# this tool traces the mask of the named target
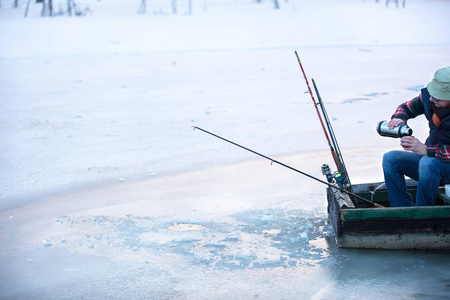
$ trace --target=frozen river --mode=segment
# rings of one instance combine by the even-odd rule
[[[31,4],[28,18],[23,18],[24,4],[18,9],[11,9],[13,0],[0,2],[0,159],[2,166],[0,173],[0,299],[330,299],[450,299],[450,253],[337,249],[326,213],[325,186],[190,128],[197,125],[322,179],[320,167],[323,163],[333,164],[294,54],[297,49],[307,74],[316,80],[336,132],[353,183],[381,181],[381,155],[388,150],[399,148],[397,140],[378,137],[374,124],[390,117],[399,103],[411,99],[431,79],[435,70],[449,64],[450,42],[450,1],[410,0],[404,9],[364,0],[283,1],[279,10],[273,9],[272,2],[226,1],[194,3],[193,15],[188,15],[181,2],[177,15],[170,14],[169,1],[149,1],[147,14],[137,15],[138,4],[127,1],[77,1],[80,7],[89,6],[93,13],[85,17],[39,18],[40,4]],[[418,138],[426,138],[426,122],[418,119],[409,123]],[[418,16],[426,16],[427,22],[418,22]]]

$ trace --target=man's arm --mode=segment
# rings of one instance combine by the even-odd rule
[[[410,119],[414,118],[424,113],[424,106],[421,97],[421,93],[420,95],[411,100],[401,104],[396,110],[394,114],[392,115],[392,119],[399,119],[403,120],[406,125],[407,120]]]
[[[400,144],[405,150],[414,152],[414,153],[422,155],[426,155],[430,157],[435,157],[446,163],[450,163],[450,145],[426,145],[419,141],[416,137],[406,136],[401,139]]]

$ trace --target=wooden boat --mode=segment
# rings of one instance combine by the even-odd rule
[[[419,249],[450,250],[450,198],[444,194],[444,187],[441,187],[434,206],[422,207],[409,207],[393,208],[389,207],[389,201],[386,189],[382,183],[353,184],[353,193],[384,206],[384,208],[374,208],[370,203],[358,202],[358,208],[356,208],[347,194],[331,187],[327,187],[328,214],[334,228],[337,246],[343,248],[399,249]],[[407,182],[408,190],[415,198],[416,183],[412,180]]]
[[[327,178],[328,183],[299,170],[229,140],[196,126],[192,129],[197,129],[271,161],[327,185],[328,213],[336,234],[336,242],[339,247],[346,248],[410,249],[435,249],[450,250],[450,198],[444,194],[444,188],[440,189],[440,193],[435,205],[431,207],[413,207],[393,208],[389,207],[389,201],[386,189],[381,187],[382,183],[373,183],[352,185],[352,192],[363,199],[359,199],[356,208],[348,194],[333,187],[332,182],[339,183],[343,186],[350,183],[342,156],[328,116],[314,80],[312,79],[318,102],[316,102],[300,60],[296,51],[296,55],[310,94],[326,137],[338,171],[333,174],[328,165],[324,164],[321,171]],[[417,186],[413,181],[408,181],[409,191],[414,197]],[[384,208],[373,208],[373,202],[380,204]],[[321,108],[324,123],[318,108]],[[371,200],[369,202],[363,201],[364,199]]]

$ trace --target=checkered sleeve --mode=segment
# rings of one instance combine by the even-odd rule
[[[403,103],[397,108],[395,112],[392,116],[392,118],[396,118],[401,119],[406,123],[408,119],[411,119],[416,117],[424,113],[424,106],[421,98],[421,94],[413,99],[404,103]]]
[[[427,156],[433,157],[437,157],[438,158],[442,161],[448,163],[450,163],[450,145],[427,145]]]

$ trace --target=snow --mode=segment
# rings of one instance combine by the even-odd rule
[[[86,285],[95,296],[95,283],[104,281],[113,261],[123,267],[125,274],[139,269],[143,276],[135,286],[156,288],[154,297],[220,298],[229,295],[219,284],[224,275],[237,280],[234,297],[294,298],[300,293],[320,300],[343,290],[341,294],[381,296],[373,286],[385,285],[384,293],[396,298],[429,292],[432,281],[418,287],[420,271],[445,281],[448,255],[389,254],[388,262],[382,263],[385,253],[367,252],[338,251],[329,243],[323,186],[238,148],[191,128],[196,125],[323,179],[319,168],[324,162],[335,168],[294,53],[297,49],[308,78],[315,78],[338,139],[352,182],[382,181],[381,155],[390,149],[399,149],[398,140],[379,137],[374,128],[380,120],[388,119],[399,103],[413,98],[431,79],[435,70],[450,64],[450,1],[441,0],[408,0],[405,8],[367,0],[282,0],[277,11],[269,1],[234,0],[194,1],[192,15],[188,14],[187,1],[179,1],[178,13],[173,15],[168,1],[147,1],[147,14],[138,14],[139,1],[111,0],[77,0],[78,7],[91,9],[85,17],[40,17],[41,5],[32,3],[27,18],[23,17],[26,1],[21,1],[18,9],[12,8],[12,1],[2,1],[0,11],[0,182],[0,201],[3,277],[12,269],[27,277],[35,298],[63,298],[56,288],[39,295],[40,287],[48,285],[32,278],[43,262],[49,263],[55,275],[47,280],[75,292],[78,285]],[[83,270],[63,282],[58,277],[67,272],[48,262],[52,255],[71,261],[63,268],[73,270],[72,262]],[[424,140],[428,131],[422,118],[409,122],[416,136]],[[11,295],[21,295],[19,280],[15,276],[2,284]],[[177,224],[202,227],[206,230],[169,233],[163,230]],[[381,276],[353,275],[362,256],[369,266],[367,271]],[[398,270],[413,266],[414,272],[406,276],[388,263],[399,259]],[[80,278],[94,278],[96,267],[104,274],[88,284]],[[274,278],[271,291],[258,274]],[[152,271],[141,271],[147,260],[152,262]],[[150,295],[135,290],[131,294],[138,298]],[[190,264],[190,258],[203,267],[198,270]],[[191,276],[206,284],[184,281]],[[340,270],[350,271],[350,278],[345,280]],[[125,283],[116,276],[113,280],[117,287]],[[173,292],[170,280],[181,281]],[[440,287],[434,293],[448,293],[448,288]],[[91,256],[101,257],[101,262],[91,263]],[[23,253],[10,250],[19,243]],[[222,270],[235,265],[235,273]],[[300,287],[291,278],[302,278]],[[124,232],[135,240],[123,240]],[[65,249],[75,254],[69,260]],[[52,245],[42,248],[43,239]],[[57,8],[67,1],[54,2]],[[397,282],[405,285],[397,291]],[[295,218],[296,226],[287,225]]]

